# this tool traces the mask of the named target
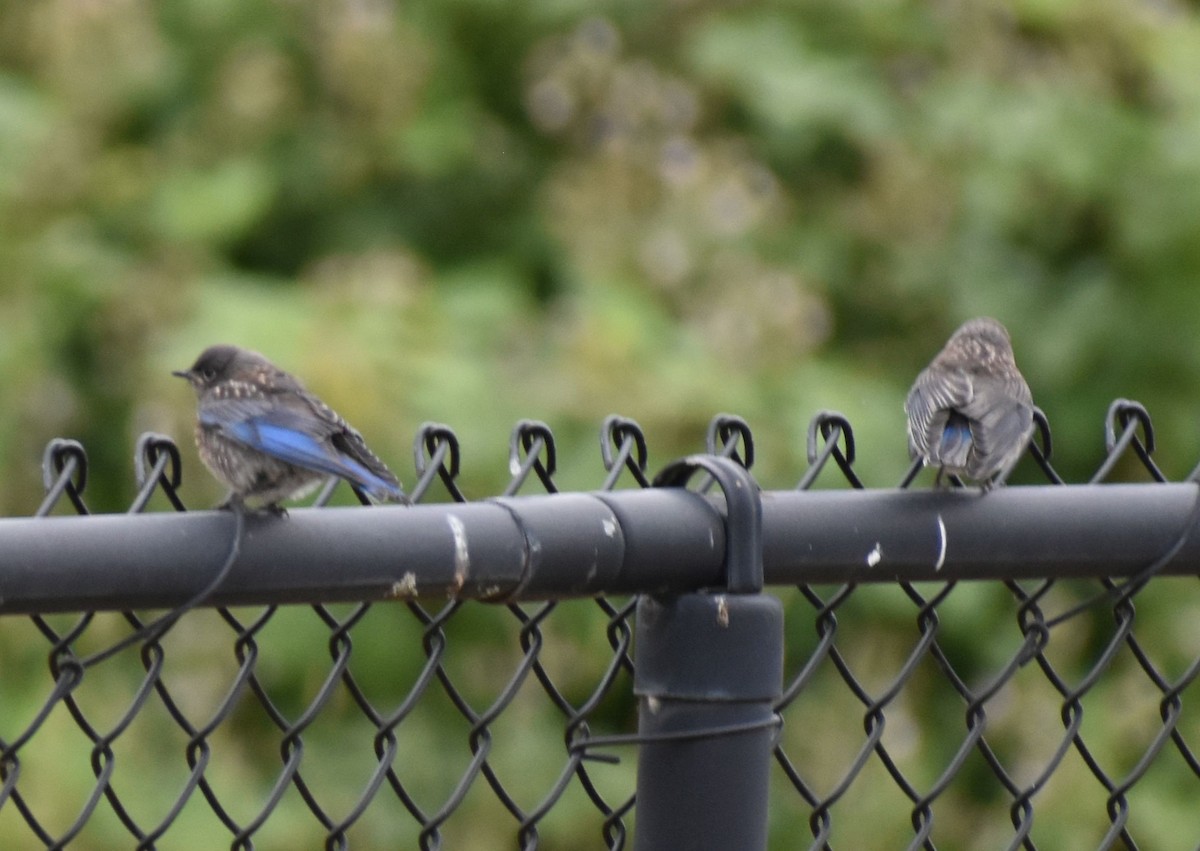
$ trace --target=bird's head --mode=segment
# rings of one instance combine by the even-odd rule
[[[1015,369],[1015,364],[1010,336],[1006,328],[996,320],[985,316],[964,322],[953,334],[934,361],[943,365],[978,370],[992,364],[1006,364]]]
[[[951,339],[951,344],[956,340],[973,340],[997,350],[1011,349],[1011,338],[1005,326],[995,319],[988,317],[978,317],[964,323],[956,330]]]
[[[187,380],[198,393],[237,375],[240,370],[258,365],[263,359],[254,353],[231,345],[214,345],[204,350],[189,369],[172,371],[173,375]]]

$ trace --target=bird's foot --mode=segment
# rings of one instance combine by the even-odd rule
[[[274,517],[288,517],[287,509],[277,503],[268,504],[256,509],[249,508],[242,496],[231,493],[226,499],[216,506],[216,510],[225,510],[253,514],[264,514]]]
[[[245,511],[246,507],[245,503],[242,497],[235,493],[231,492],[222,502],[215,506],[215,510],[241,511]]]

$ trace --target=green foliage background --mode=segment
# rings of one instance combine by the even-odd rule
[[[1055,463],[1069,481],[1085,479],[1102,455],[1104,409],[1122,395],[1146,403],[1158,427],[1160,465],[1176,479],[1197,463],[1200,287],[1200,17],[1192,4],[1025,0],[1013,3],[820,2],[506,3],[484,0],[318,2],[7,0],[0,16],[0,511],[26,515],[39,503],[41,448],[55,435],[81,438],[90,453],[89,503],[94,511],[122,511],[133,493],[132,442],[145,429],[173,434],[186,448],[185,500],[196,506],[221,498],[190,449],[192,395],[168,373],[217,340],[252,346],[293,371],[359,428],[410,484],[411,434],[426,419],[450,423],[464,441],[463,487],[473,498],[494,494],[505,484],[508,429],[521,416],[546,420],[558,436],[562,488],[594,488],[601,479],[595,440],[602,416],[618,411],[646,427],[653,467],[700,446],[708,418],[726,409],[747,417],[758,439],[757,475],[765,487],[791,487],[803,472],[805,424],[823,407],[845,412],[859,436],[860,474],[873,486],[892,486],[906,467],[901,404],[909,382],[963,318],[991,313],[1009,325],[1021,365],[1055,431]],[[4,623],[4,661],[22,656],[15,628]],[[906,609],[876,628],[912,634]],[[957,847],[973,847],[965,804]],[[1193,634],[1170,616],[1152,624]],[[28,675],[34,704],[45,683]]]

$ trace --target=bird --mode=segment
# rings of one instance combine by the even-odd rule
[[[940,483],[943,473],[964,474],[987,489],[999,482],[1024,451],[1034,430],[1032,393],[1016,364],[1008,330],[994,318],[982,317],[969,320],[960,326],[927,368],[919,374],[904,403],[910,456],[940,470],[934,484]]]
[[[284,513],[280,501],[301,498],[330,476],[341,477],[377,501],[406,501],[398,479],[366,445],[361,435],[297,379],[256,352],[223,343],[205,349],[189,369],[173,371],[173,375],[187,380],[198,396],[195,441],[203,464],[231,491],[219,508],[239,509],[251,499],[273,513]]]

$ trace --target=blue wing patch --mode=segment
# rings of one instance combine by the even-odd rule
[[[301,430],[274,422],[264,417],[252,417],[232,423],[221,423],[229,436],[257,450],[291,464],[344,478],[356,484],[376,499],[399,498],[402,492],[394,485],[376,475],[356,460],[336,451],[326,440],[317,438]]]
[[[944,428],[940,439],[937,453],[942,465],[955,469],[965,469],[973,441],[973,436],[969,421],[962,415],[952,412]]]

